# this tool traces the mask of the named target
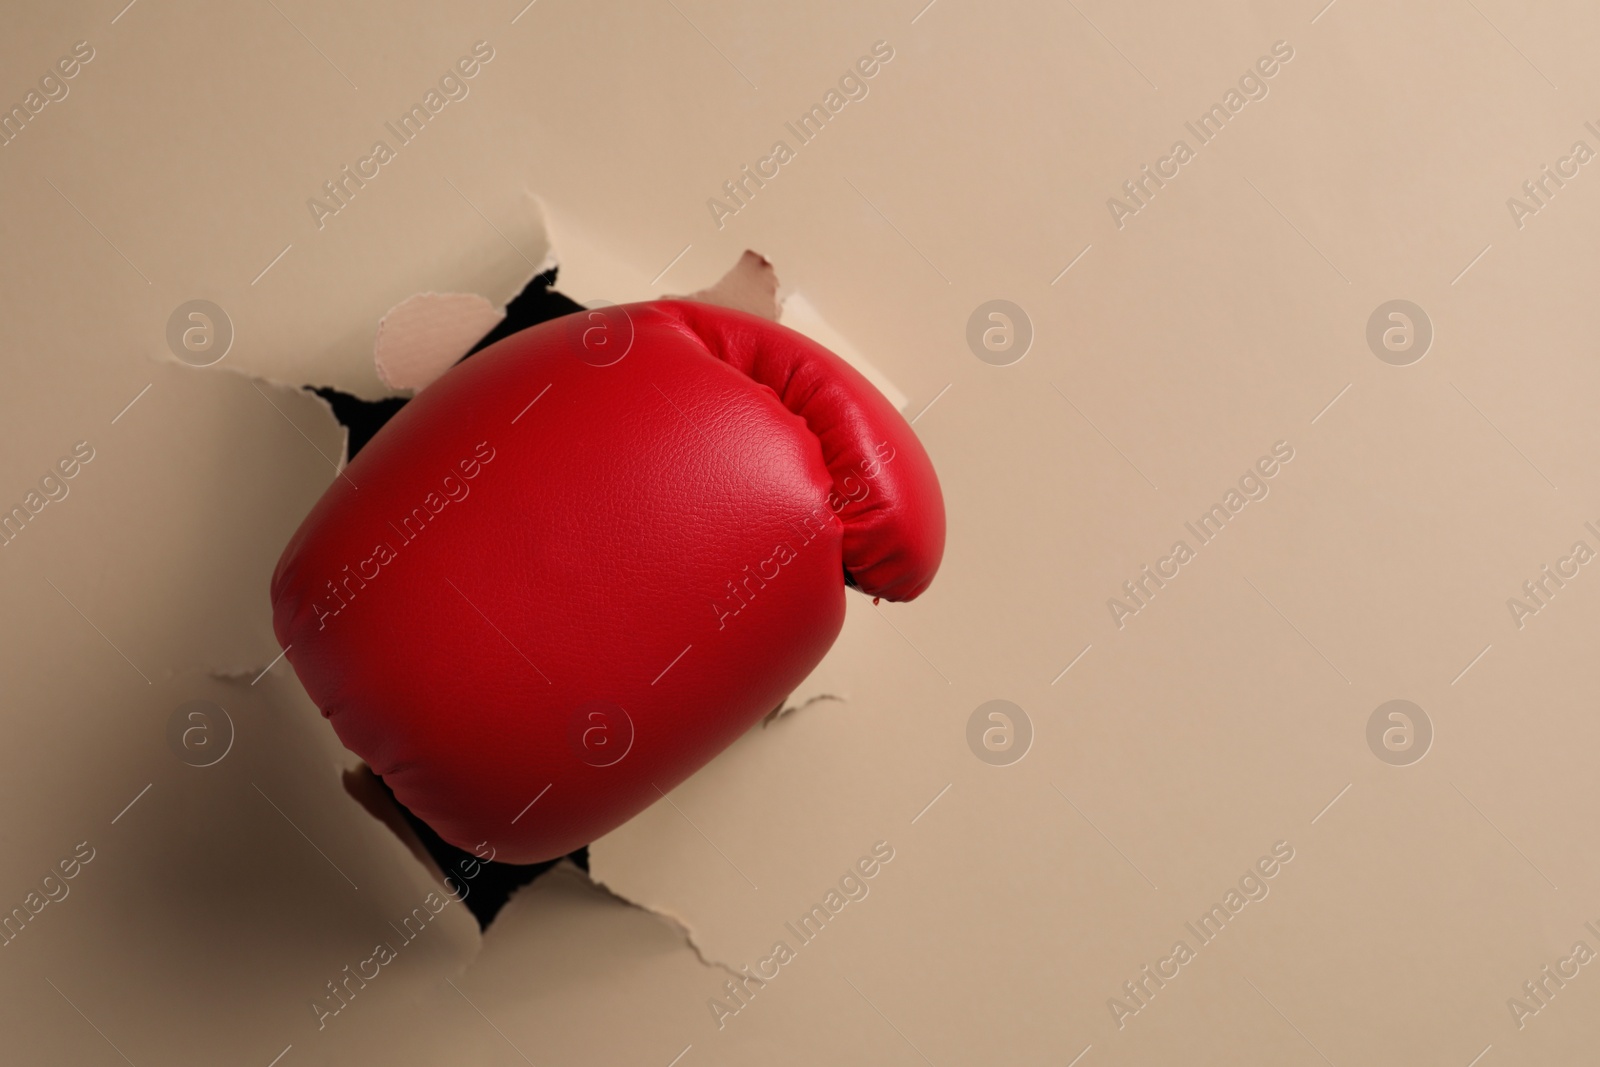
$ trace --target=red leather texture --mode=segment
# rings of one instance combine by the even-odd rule
[[[796,332],[742,312],[688,302],[662,301],[579,313],[514,334],[454,368],[402,409],[336,479],[287,545],[272,582],[275,632],[306,689],[346,745],[383,777],[400,801],[454,845],[469,849],[487,842],[502,861],[528,863],[560,856],[609,831],[671,790],[782,701],[826,653],[843,623],[845,574],[868,595],[911,600],[928,586],[943,554],[944,510],[934,469],[904,418],[846,362]]]

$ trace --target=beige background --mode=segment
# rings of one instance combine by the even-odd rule
[[[0,39],[0,102],[15,103],[79,40],[96,55],[0,154],[1,502],[19,502],[56,459],[88,440],[96,456],[0,555],[6,626],[0,906],[15,907],[83,840],[96,857],[0,954],[6,1060],[33,1063],[668,1063],[1579,1064],[1592,1058],[1600,980],[1587,965],[1520,1027],[1506,1002],[1600,927],[1594,691],[1600,582],[1587,566],[1519,630],[1505,601],[1600,523],[1594,285],[1600,178],[1588,164],[1519,229],[1505,202],[1600,125],[1600,13],[1576,0],[1133,2],[766,5],[715,0],[359,5],[118,1],[8,9]],[[382,396],[370,349],[381,314],[416,291],[477,292],[500,304],[549,262],[575,299],[625,301],[708,285],[749,246],[773,259],[787,292],[902,392],[946,488],[951,540],[940,580],[913,605],[853,603],[843,637],[790,714],[755,730],[671,797],[593,847],[594,883],[564,867],[515,898],[485,938],[452,906],[321,1031],[309,1002],[438,884],[401,842],[345,795],[339,770],[352,764],[282,663],[270,630],[266,583],[281,546],[335,472],[343,433],[305,383]],[[720,230],[705,204],[880,39],[896,51],[869,88]],[[1122,630],[1105,604],[1280,439],[1295,459]],[[317,228],[305,203],[482,39],[495,59],[339,213]],[[896,850],[870,887],[720,1030],[708,1004],[879,840]],[[1280,40],[1295,58],[1121,230],[1105,205]],[[1270,887],[1120,1028],[1107,1005],[1280,840],[1295,850]],[[225,308],[237,340],[214,367],[186,367],[166,349],[167,316],[196,297]],[[172,710],[193,698],[225,706],[237,735],[220,764],[187,767],[165,741]],[[1420,304],[1436,335],[1419,363],[1391,367],[1366,347],[1367,317],[1392,298]],[[967,349],[968,316],[996,297],[1024,308],[1036,338],[1020,363],[992,367]],[[1368,716],[1397,697],[1419,704],[1435,731],[1426,759],[1392,767],[1367,747]],[[972,710],[1001,697],[1025,709],[1035,737],[1021,762],[991,767],[967,747]]]

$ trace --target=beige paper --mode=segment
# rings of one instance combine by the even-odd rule
[[[1593,863],[1592,554],[1600,551],[1590,350],[1599,114],[1589,84],[1600,16],[1586,5],[1163,4],[737,6],[719,1],[390,9],[139,3],[19,14],[0,40],[0,101],[24,108],[1,147],[7,388],[0,402],[6,497],[30,515],[0,553],[9,605],[6,899],[19,908],[87,841],[95,854],[0,952],[8,1045],[23,1062],[296,1063],[1061,1063],[1577,1064],[1589,1057],[1600,882]],[[279,661],[265,587],[278,551],[342,462],[342,432],[306,384],[384,396],[370,353],[382,314],[420,291],[474,293],[501,307],[531,273],[559,262],[563,293],[617,303],[708,286],[748,247],[775,263],[789,301],[896,387],[943,480],[951,534],[943,572],[913,605],[852,600],[844,634],[802,693],[831,695],[759,726],[664,801],[592,847],[594,876],[634,908],[562,868],[519,895],[482,940],[460,905],[447,905],[320,1029],[313,998],[440,885],[399,839],[343,791],[348,756]],[[173,718],[196,699],[227,710],[234,742],[220,762],[197,767],[222,720]],[[723,966],[776,975],[734,998]],[[820,905],[828,918],[809,941],[786,929]],[[416,105],[426,119],[403,140],[388,130]],[[850,882],[879,841],[894,859]]]

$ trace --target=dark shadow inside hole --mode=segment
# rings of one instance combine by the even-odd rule
[[[451,891],[457,894],[477,920],[481,930],[485,930],[516,890],[530,883],[560,862],[560,859],[531,864],[513,864],[490,859],[447,843],[425,823],[397,801],[381,778],[373,774],[372,779],[380,786],[435,862],[449,878]],[[587,873],[589,869],[588,847],[584,846],[567,856]]]

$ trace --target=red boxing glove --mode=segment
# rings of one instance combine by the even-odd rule
[[[870,595],[908,601],[926,589],[941,560],[945,531],[942,496],[929,459],[901,414],[852,367],[807,337],[747,313],[679,300],[579,312],[512,335],[455,367],[404,407],[334,481],[287,546],[272,581],[275,634],[305,687],[347,746],[381,775],[402,803],[452,844],[469,849],[489,842],[499,860],[524,864],[561,856],[618,826],[693,773],[785,698],[823,657],[842,627],[846,580]]]

